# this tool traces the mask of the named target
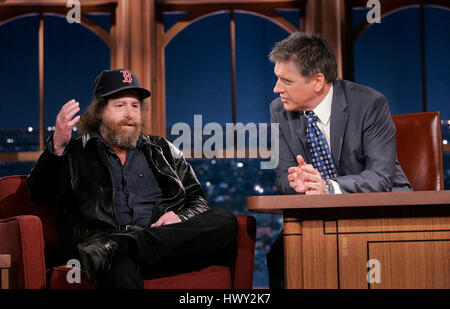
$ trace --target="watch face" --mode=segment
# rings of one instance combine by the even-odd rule
[[[325,190],[326,188],[326,193],[329,194],[334,194],[334,188],[332,184],[328,179],[326,182]]]

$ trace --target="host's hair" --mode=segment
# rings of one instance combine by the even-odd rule
[[[298,32],[292,34],[284,40],[277,42],[269,56],[270,61],[275,62],[282,62],[292,60],[297,67],[299,73],[309,81],[316,74],[321,73],[324,75],[327,82],[331,83],[335,81],[337,77],[337,66],[335,56],[329,42],[317,34],[309,34]]]

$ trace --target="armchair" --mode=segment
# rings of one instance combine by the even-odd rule
[[[396,128],[396,133],[397,151],[398,159],[403,169],[411,184],[414,191],[427,191],[444,190],[443,157],[440,116],[440,112],[424,112],[416,113],[395,115],[392,117]]]
[[[38,205],[30,200],[27,190],[27,175],[0,177],[0,255],[5,254],[10,255],[9,288],[42,289],[48,288],[55,289],[62,289],[69,288],[76,289],[95,288],[94,284],[89,281],[85,272],[81,270],[81,283],[68,283],[65,276],[73,268],[61,264],[61,253],[59,239],[57,209],[44,205]],[[256,221],[253,216],[243,215],[236,215],[239,227],[237,239],[237,249],[234,261],[229,266],[211,265],[204,268],[178,273],[169,273],[155,274],[144,282],[145,288],[152,289],[200,289],[204,288],[221,289],[252,289],[253,270],[256,228]]]

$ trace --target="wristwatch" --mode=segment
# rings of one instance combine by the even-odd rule
[[[325,193],[328,194],[335,194],[334,186],[333,185],[331,181],[331,180],[328,179],[324,182],[326,182],[325,187]]]

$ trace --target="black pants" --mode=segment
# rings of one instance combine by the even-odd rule
[[[157,227],[143,228],[134,228],[121,233],[113,234],[126,237],[129,245],[129,255],[114,258],[109,271],[97,279],[97,288],[143,288],[143,281],[145,277],[155,271],[177,271],[188,268],[194,269],[203,265],[214,263],[229,263],[236,248],[237,222],[233,214],[225,209],[211,209],[184,222]]]

